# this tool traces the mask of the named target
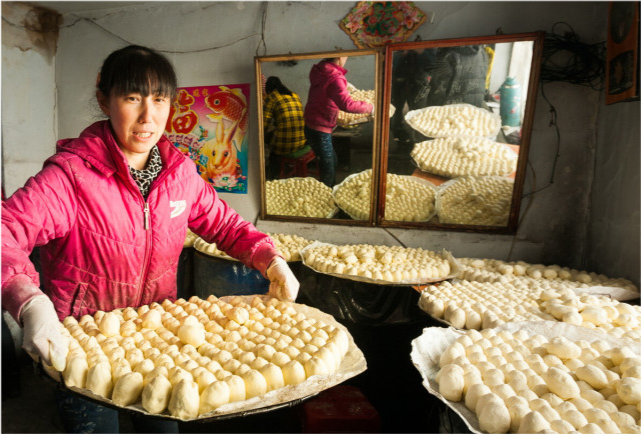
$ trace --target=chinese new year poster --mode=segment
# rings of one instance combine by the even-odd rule
[[[247,193],[247,154],[248,144],[245,137],[248,128],[250,84],[237,84],[233,85],[186,87],[178,88],[178,95],[171,108],[166,128],[166,135],[178,149],[195,162],[199,174],[219,192],[236,193]]]

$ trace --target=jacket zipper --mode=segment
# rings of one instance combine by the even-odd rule
[[[145,202],[144,205],[144,211],[143,209],[144,215],[144,229],[147,230],[149,229],[149,206],[147,202]]]
[[[143,262],[143,269],[141,274],[141,278],[139,288],[140,288],[140,292],[137,303],[137,307],[141,305],[144,292],[144,288],[148,270],[149,266],[149,261],[151,246],[151,231],[149,230],[150,226],[150,215],[149,204],[143,198],[144,204],[143,210],[144,218],[144,223],[145,235],[146,239],[145,250]]]
[[[151,244],[151,232],[150,228],[151,226],[149,205],[137,187],[135,191],[142,197],[144,205],[143,207],[144,221],[144,226],[146,241],[142,272],[139,285],[140,291],[137,303],[137,307],[141,305],[144,291],[144,283],[145,283],[149,267]],[[156,180],[151,185],[155,184],[167,177],[170,169],[174,170],[175,165],[163,170]],[[149,193],[151,193],[151,187]]]

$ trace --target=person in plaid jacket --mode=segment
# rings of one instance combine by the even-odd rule
[[[268,171],[268,178],[272,179],[278,176],[281,157],[290,155],[302,149],[306,143],[304,131],[304,111],[299,96],[286,87],[277,76],[272,76],[267,79],[265,87],[266,94],[263,112],[263,119],[266,130],[265,141],[270,151]]]

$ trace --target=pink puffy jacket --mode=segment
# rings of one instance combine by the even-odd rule
[[[339,110],[351,113],[371,113],[374,105],[361,101],[355,101],[351,98],[347,89],[347,81],[345,77],[347,70],[341,66],[328,61],[322,61],[313,66],[309,75],[311,86],[309,90],[308,99],[304,111],[305,125],[314,130],[330,134],[336,125]]]
[[[23,305],[35,296],[41,294],[38,274],[27,256],[35,246],[41,246],[42,289],[52,299],[61,320],[70,315],[77,318],[99,310],[108,311],[129,306],[136,307],[166,299],[175,300],[177,288],[176,276],[178,261],[188,227],[208,242],[215,242],[219,248],[264,274],[269,263],[278,253],[269,237],[244,220],[219,197],[213,188],[199,176],[193,163],[163,137],[158,144],[163,166],[145,201],[129,171],[127,161],[114,139],[108,121],[99,121],[83,131],[79,138],[58,141],[56,153],[45,162],[43,169],[2,204],[2,306],[17,320]]]

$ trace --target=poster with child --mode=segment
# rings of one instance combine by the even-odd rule
[[[165,132],[170,141],[196,164],[198,173],[219,192],[236,193],[247,193],[247,152],[248,144],[245,136],[248,129],[250,84],[231,85],[186,87],[178,88],[178,94],[170,109],[170,113]]]

